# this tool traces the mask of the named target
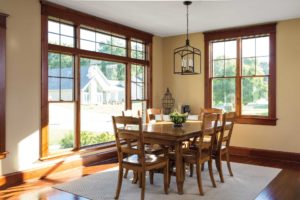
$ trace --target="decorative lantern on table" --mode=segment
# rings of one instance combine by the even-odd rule
[[[175,99],[172,96],[171,91],[170,93],[169,88],[167,88],[167,91],[165,93],[163,98],[162,99],[163,113],[166,114],[170,114],[173,108],[175,103]]]

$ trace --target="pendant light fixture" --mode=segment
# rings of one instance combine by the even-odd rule
[[[189,36],[189,11],[188,6],[192,4],[192,2],[190,1],[184,1],[183,3],[187,8],[187,16],[186,14],[187,20],[187,29],[185,46],[183,46],[179,47],[174,50],[174,74],[189,75],[200,74],[201,72],[201,51],[198,49],[190,45]]]

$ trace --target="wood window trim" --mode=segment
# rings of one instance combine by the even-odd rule
[[[130,86],[131,74],[129,69],[131,64],[137,64],[147,66],[147,106],[152,108],[152,39],[153,35],[145,32],[141,31],[113,22],[70,9],[53,3],[41,1],[41,37],[42,41],[41,46],[42,51],[41,58],[42,62],[41,83],[41,126],[40,149],[40,160],[44,160],[68,156],[78,152],[87,151],[96,151],[104,148],[108,148],[115,144],[114,142],[106,143],[84,147],[80,147],[80,138],[79,134],[80,126],[80,96],[75,96],[76,112],[75,141],[75,145],[74,149],[68,152],[64,152],[52,154],[48,153],[48,126],[49,101],[48,100],[48,52],[72,54],[74,57],[76,70],[80,65],[80,57],[83,57],[93,59],[99,59],[107,61],[119,62],[126,65],[126,86],[125,105],[126,109],[131,109],[131,93]],[[125,57],[102,53],[85,50],[79,48],[80,44],[80,27],[81,25],[103,30],[116,34],[124,35],[127,41],[127,56]],[[48,44],[48,20],[50,16],[72,22],[75,29],[75,48],[51,44]],[[137,39],[143,41],[145,45],[147,57],[143,60],[131,58],[130,49],[130,45],[131,38]],[[80,89],[79,81],[76,81],[75,93],[78,94]]]
[[[6,62],[6,23],[8,15],[6,14],[0,13],[0,160],[6,158],[7,154],[6,149],[6,121],[5,117],[6,113]]]
[[[205,41],[205,107],[211,108],[212,104],[212,100],[211,91],[212,93],[210,74],[210,56],[212,53],[212,48],[210,48],[211,42],[214,41],[226,40],[243,37],[258,35],[268,34],[270,38],[270,60],[269,67],[270,65],[269,80],[269,117],[251,116],[241,116],[241,78],[237,78],[236,99],[236,105],[237,118],[236,122],[242,124],[272,125],[275,126],[277,122],[276,111],[276,23],[272,23],[270,24],[265,24],[261,25],[228,29],[215,31],[206,32],[204,33]],[[239,64],[241,57],[240,59],[239,50],[237,57]],[[238,77],[240,77],[238,73]]]

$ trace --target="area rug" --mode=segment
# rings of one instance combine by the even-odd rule
[[[176,181],[175,177],[172,176],[168,195],[164,194],[163,187],[163,176],[160,174],[154,174],[154,185],[149,185],[149,178],[147,175],[146,182],[145,199],[153,200],[192,200],[196,199],[209,200],[250,200],[256,197],[280,171],[280,169],[243,164],[232,163],[233,177],[229,176],[226,164],[223,162],[223,168],[225,183],[221,183],[217,171],[214,171],[214,175],[217,185],[214,189],[210,181],[208,170],[206,168],[202,173],[202,177],[204,193],[204,197],[199,195],[195,173],[193,177],[189,177],[187,172],[184,184],[184,194],[180,196],[177,192]],[[84,177],[74,181],[53,186],[54,188],[90,199],[95,200],[102,200],[113,199],[117,185],[118,167]],[[122,187],[119,199],[129,200],[140,199],[140,189],[137,184],[131,184],[132,174],[129,174],[127,179],[123,179]]]

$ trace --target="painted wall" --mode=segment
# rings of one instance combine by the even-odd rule
[[[264,149],[292,152],[300,153],[300,131],[297,126],[299,120],[300,110],[299,101],[300,103],[299,83],[298,83],[300,71],[300,19],[279,22],[277,26],[277,112],[278,122],[277,126],[245,125],[237,125],[232,139],[232,145],[235,146]],[[163,38],[163,80],[161,84],[164,88],[169,87],[175,98],[177,104],[181,104],[186,103],[190,105],[194,113],[199,112],[200,107],[204,107],[204,73],[199,76],[182,76],[173,74],[173,49],[183,44],[186,37],[182,36],[171,37]],[[202,33],[191,34],[191,45],[200,48],[204,58],[204,38]],[[204,70],[204,63],[201,68]]]
[[[0,11],[10,15],[7,20],[7,45],[6,49],[7,57],[7,70],[6,75],[7,79],[6,108],[6,137],[7,150],[9,154],[7,158],[1,161],[2,174],[8,173],[29,168],[38,161],[39,155],[39,138],[40,116],[40,91],[41,67],[40,63],[41,47],[41,38],[40,5],[39,0],[26,0],[26,3],[18,0],[0,0]]]

